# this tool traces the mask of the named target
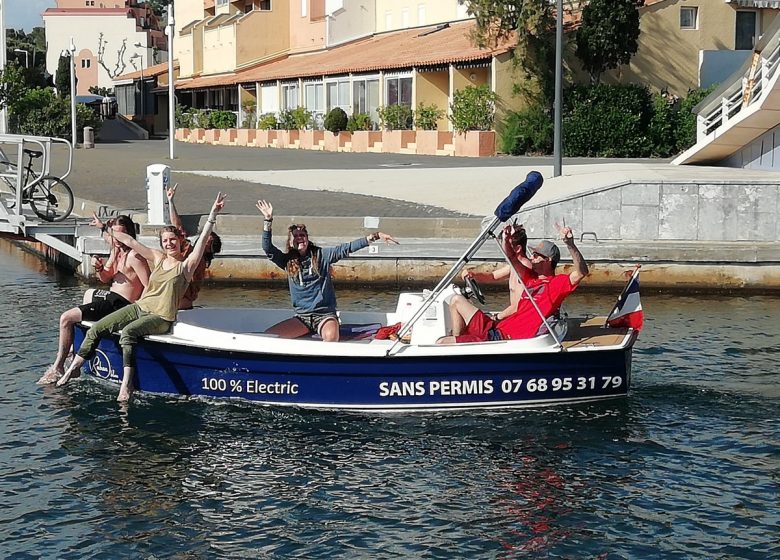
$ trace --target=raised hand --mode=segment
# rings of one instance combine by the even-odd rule
[[[392,243],[393,244],[398,244],[400,243],[391,236],[390,235],[380,231],[381,232],[377,232],[378,238],[388,244]]]
[[[258,200],[256,204],[257,209],[261,212],[266,220],[273,220],[273,206],[268,202],[264,200]]]
[[[555,223],[555,227],[558,232],[560,236],[560,239],[567,243],[573,240],[573,233],[572,228],[565,225],[565,219],[562,225]]]
[[[212,215],[215,215],[222,211],[224,208],[226,198],[226,194],[219,192],[217,195],[212,207],[211,212]]]
[[[176,183],[172,186],[170,186],[166,188],[166,196],[169,203],[173,201],[177,187],[178,187],[178,183]]]

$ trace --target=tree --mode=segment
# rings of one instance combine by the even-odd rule
[[[639,15],[638,8],[644,4],[644,0],[592,0],[583,8],[581,25],[576,33],[576,55],[582,63],[584,68],[590,75],[592,84],[598,84],[602,75],[606,70],[615,68],[621,64],[627,64],[638,49],[639,25]]]
[[[468,14],[474,16],[476,23],[476,30],[472,37],[478,46],[487,46],[516,36],[517,43],[513,60],[523,69],[525,81],[515,84],[515,92],[531,100],[544,99],[548,104],[552,102],[554,85],[555,27],[555,2],[548,0],[458,0],[462,4],[466,4]],[[563,4],[571,11],[572,5],[580,3],[576,0],[564,0]]]
[[[60,56],[56,73],[55,82],[55,86],[58,94],[62,99],[70,95],[70,63],[71,65],[70,57]]]

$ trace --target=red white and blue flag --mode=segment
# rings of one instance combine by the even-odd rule
[[[619,297],[612,311],[607,318],[606,325],[610,327],[624,327],[632,328],[639,332],[642,329],[644,316],[640,299],[639,286],[639,266],[637,266]]]

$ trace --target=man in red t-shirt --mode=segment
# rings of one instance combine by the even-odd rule
[[[581,281],[588,273],[588,266],[575,244],[571,228],[558,227],[562,239],[569,251],[574,265],[572,273],[555,275],[555,268],[560,258],[560,251],[554,243],[546,240],[531,248],[531,259],[524,258],[523,250],[517,251],[513,243],[512,226],[506,226],[501,237],[502,247],[512,266],[518,273],[545,318],[555,313],[569,294],[574,291]],[[494,320],[461,295],[453,296],[449,303],[452,322],[452,335],[440,338],[436,343],[443,344],[529,338],[536,336],[544,322],[524,290],[512,314],[499,321]]]

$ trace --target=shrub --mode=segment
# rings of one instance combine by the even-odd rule
[[[230,111],[219,111],[212,111],[209,116],[209,122],[210,128],[221,129],[235,128],[237,119],[236,114]]]
[[[312,114],[303,107],[295,107],[297,108],[285,110],[280,113],[278,125],[280,129],[287,130],[298,130],[303,129],[310,125],[312,121]]]
[[[175,122],[177,128],[193,128],[193,117],[192,113],[187,110],[187,107],[177,104],[175,108]]]
[[[652,115],[652,106],[650,92],[645,86],[629,85],[602,85],[592,86],[575,85],[566,91],[562,123],[564,154],[568,156],[612,157],[640,157],[648,155],[651,150],[651,142],[648,136],[649,123]]]
[[[13,105],[9,107],[9,130],[14,133],[30,135],[71,138],[70,99],[56,96],[51,88],[34,88],[25,91],[21,97],[14,100]],[[102,124],[96,112],[82,104],[76,104],[76,125],[78,141],[83,133],[83,128],[90,125],[97,134]]]
[[[387,130],[406,130],[412,128],[414,112],[409,106],[396,104],[378,108],[378,114],[383,128]]]
[[[681,103],[676,134],[676,147],[680,152],[687,149],[696,143],[697,130],[696,125],[696,116],[692,111],[694,107],[717,88],[717,83],[708,88],[691,90]]]
[[[242,122],[242,128],[254,128],[256,119],[256,103],[253,101],[248,101],[243,105],[244,119]]]
[[[460,133],[472,130],[479,130],[484,131],[493,129],[494,123],[495,104],[498,100],[497,94],[491,91],[487,85],[476,86],[470,86],[454,92],[450,119],[455,130]]]
[[[279,125],[276,115],[273,113],[265,113],[265,114],[260,115],[257,124],[258,129],[267,130],[277,129]]]
[[[192,116],[192,128],[201,128],[205,129],[210,127],[210,120],[209,113],[202,109],[194,109],[191,114]]]
[[[679,109],[674,99],[660,94],[654,95],[652,104],[653,110],[651,119],[649,125],[648,135],[651,143],[651,154],[655,156],[664,157],[668,157],[677,152],[677,131],[679,124]]]
[[[421,102],[418,106],[414,113],[414,124],[417,129],[426,130],[436,130],[438,126],[438,120],[444,117],[445,114],[443,110],[439,109],[437,105],[433,104],[427,106]]]
[[[348,119],[344,110],[339,107],[335,107],[329,111],[324,120],[324,128],[334,134],[336,134],[347,129]]]
[[[514,155],[533,154],[546,154],[552,152],[554,127],[551,116],[543,106],[536,104],[518,112],[511,111],[507,114],[502,124],[500,138],[500,148],[502,152]]]
[[[365,113],[355,113],[349,117],[347,124],[347,130],[351,132],[360,131],[368,131],[374,129],[374,124],[369,114]]]

